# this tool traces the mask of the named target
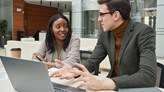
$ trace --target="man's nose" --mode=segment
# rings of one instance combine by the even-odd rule
[[[100,15],[98,18],[98,22],[100,22],[101,24],[102,19]]]

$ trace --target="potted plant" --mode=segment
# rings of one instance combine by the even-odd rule
[[[0,19],[0,35],[1,47],[3,48],[6,43],[6,38],[5,37],[7,32],[8,24],[7,20],[6,19],[2,19],[1,21]]]

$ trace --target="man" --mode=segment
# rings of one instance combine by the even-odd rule
[[[89,61],[83,62],[81,63],[83,64],[74,64],[82,69],[82,71],[76,70],[71,72],[67,70],[71,69],[72,70],[69,66],[61,62],[59,62],[62,66],[61,70],[57,72],[56,72],[51,76],[69,79],[73,76],[81,75],[81,77],[77,78],[76,81],[85,81],[79,86],[86,86],[91,89],[94,90],[112,89],[121,88],[147,87],[151,87],[155,86],[156,78],[156,71],[157,66],[156,65],[155,42],[155,31],[150,27],[144,24],[140,23],[133,22],[130,18],[130,13],[131,9],[129,1],[125,0],[97,0],[100,5],[100,14],[98,18],[98,20],[101,24],[103,31],[100,36],[98,40],[97,44],[92,54],[88,60]],[[107,55],[108,55],[110,60],[111,68],[107,76],[109,78],[100,80],[95,78],[90,72],[93,72],[106,56]]]

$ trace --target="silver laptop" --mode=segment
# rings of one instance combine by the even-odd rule
[[[40,62],[33,61],[27,60],[19,59],[8,57],[0,56],[2,62],[10,80],[13,87],[16,91],[21,92],[86,92],[86,90],[76,88],[63,85],[55,83],[52,83],[49,77],[47,68],[46,68],[44,63]]]

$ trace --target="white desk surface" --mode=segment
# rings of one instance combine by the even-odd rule
[[[9,80],[0,80],[0,92],[16,92],[18,91],[14,91],[14,90]],[[54,81],[59,83],[62,84],[71,86],[76,87],[78,83],[76,84],[72,84],[70,85],[70,81],[62,80],[51,79]],[[112,91],[108,91],[110,90],[106,91],[105,90],[103,91],[95,91],[98,92],[116,92],[111,90]],[[86,88],[87,92],[95,92],[93,91],[92,91],[88,89],[87,90]],[[55,80],[56,80],[57,81],[55,81]]]
[[[0,92],[16,92],[18,91],[14,91],[14,90],[10,81],[8,78],[8,77],[3,78],[4,76],[2,75],[6,75],[6,73],[2,65],[0,63]],[[68,85],[73,87],[77,87],[80,83],[80,82],[72,84],[71,81],[72,80],[60,80],[56,78],[51,78],[51,81],[57,83],[65,85]],[[106,91],[104,90],[102,91],[95,91],[98,92],[114,92],[116,91],[110,90]],[[94,91],[84,88],[82,89],[86,89],[87,92],[94,92]]]
[[[4,76],[2,74],[6,73],[5,72],[5,71],[2,65],[1,66],[1,62],[0,62],[0,92],[16,92],[18,91],[14,91],[14,90],[9,79],[7,78],[3,79],[1,76]],[[55,82],[60,84],[67,85],[74,87],[78,87],[76,86],[79,84],[81,83],[78,83],[71,84],[71,80],[60,80],[56,78],[51,78],[51,80]],[[104,90],[102,91],[95,91],[98,92],[116,92],[112,90]],[[87,90],[87,92],[96,92],[85,88],[83,88]],[[164,92],[164,89],[160,88],[158,88],[162,91],[160,92]]]
[[[14,90],[9,80],[0,80],[0,92],[16,92],[18,91],[14,91]],[[76,87],[78,83],[74,84],[72,84],[70,85],[70,81],[64,80],[53,79],[51,80],[61,84],[67,85],[71,86]],[[109,91],[102,90],[104,91],[95,91],[97,92],[114,92],[116,91],[108,90]],[[94,91],[92,91],[88,89],[87,90],[86,88],[87,92],[96,92]],[[158,88],[162,91],[160,92],[164,92],[164,89],[160,88]]]

